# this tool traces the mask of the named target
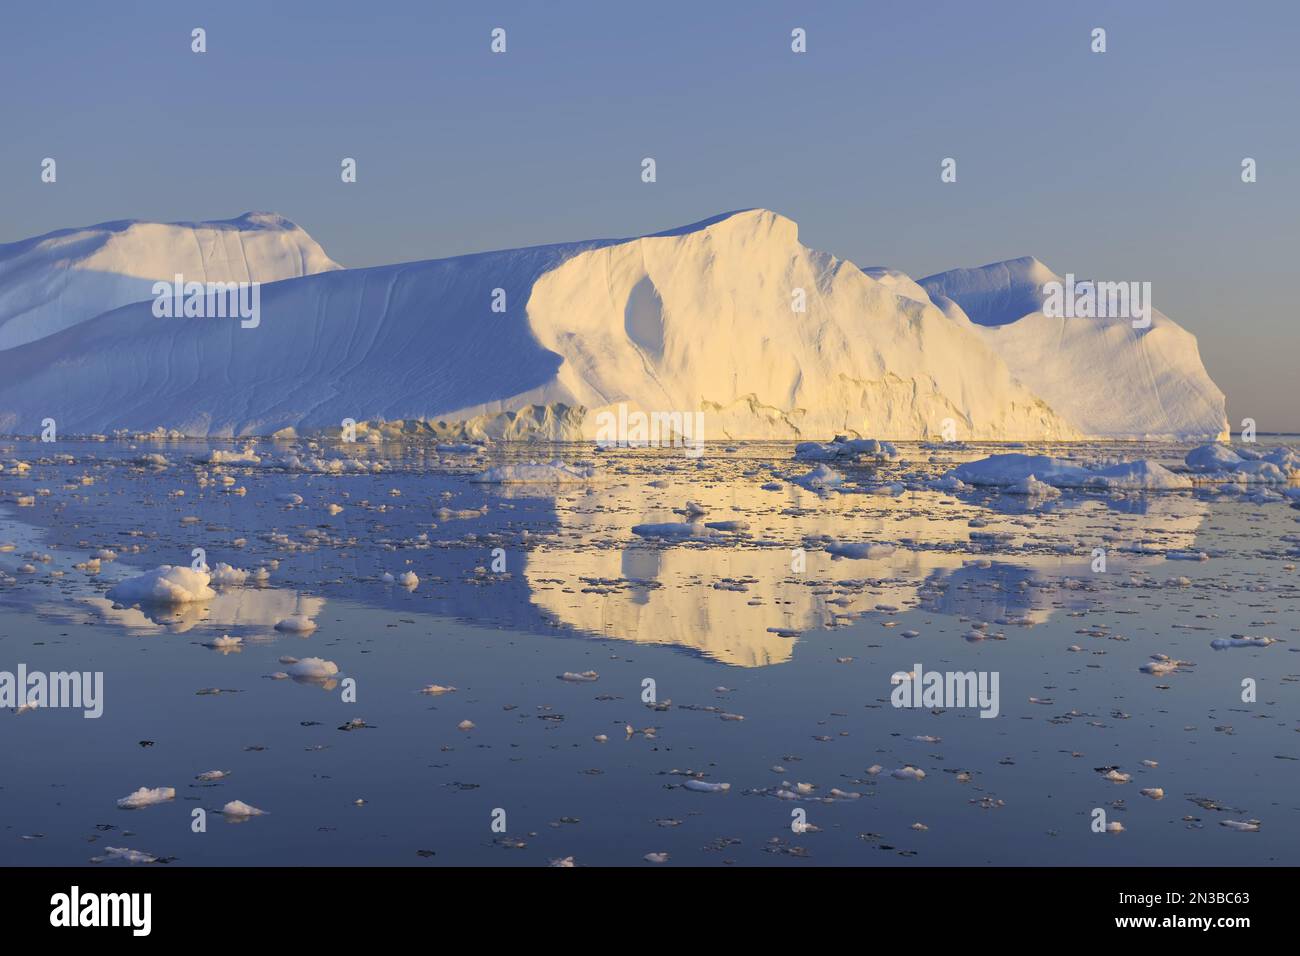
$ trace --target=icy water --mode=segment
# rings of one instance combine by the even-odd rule
[[[83,865],[128,848],[174,864],[647,865],[646,854],[667,854],[665,865],[1293,864],[1300,860],[1300,513],[1286,503],[1206,490],[1175,494],[1072,494],[1040,505],[997,492],[944,493],[919,487],[957,463],[1007,448],[900,445],[900,461],[840,468],[850,479],[840,492],[817,495],[788,481],[809,471],[784,443],[711,447],[698,461],[674,452],[498,445],[479,455],[412,443],[357,446],[257,443],[253,461],[207,462],[244,445],[171,441],[39,442],[0,442],[0,671],[103,671],[105,709],[98,720],[69,709],[0,710],[0,865]],[[104,595],[114,583],[162,564],[190,565],[196,547],[208,562],[270,573],[180,608],[118,607]],[[971,708],[894,708],[890,675],[919,663],[927,670],[998,673],[1000,714],[988,720]],[[592,482],[558,487],[489,485],[469,480],[490,465],[555,457],[599,463]],[[708,522],[746,522],[701,540],[666,542],[633,534],[633,525],[684,521],[690,501]],[[1124,444],[1015,449],[1181,462],[1185,446]],[[324,682],[282,678],[290,657],[334,661],[340,673]],[[138,788],[175,787],[175,799],[133,811],[116,804]],[[894,545],[873,559],[833,558],[829,540]],[[1276,638],[1271,646],[1212,649],[1210,641],[1238,634]],[[235,823],[219,811],[236,799],[267,812]],[[1157,653],[1186,662],[1163,676],[1139,670]],[[274,629],[290,616],[315,622],[308,635]],[[1124,832],[1092,832],[1097,807]],[[382,580],[409,570],[420,578],[414,589]],[[236,649],[204,646],[225,635],[243,639]],[[1106,548],[1106,571],[1092,570],[1094,548]],[[206,810],[206,832],[192,832],[194,809]],[[1242,702],[1244,679],[1257,683],[1255,702]],[[642,702],[646,679],[653,680],[656,706]],[[713,793],[687,781],[730,785]],[[812,829],[791,829],[798,810]]]

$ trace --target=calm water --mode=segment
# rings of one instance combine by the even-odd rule
[[[509,448],[478,458],[411,444],[318,452],[366,462],[366,474],[314,474],[270,466],[305,447],[259,444],[260,464],[203,464],[213,445],[170,442],[5,443],[0,545],[0,670],[103,671],[104,716],[52,709],[0,714],[0,864],[85,864],[119,846],[185,865],[261,864],[538,865],[571,857],[574,863],[643,865],[646,853],[668,853],[667,865],[1294,864],[1300,857],[1300,588],[1300,510],[1211,492],[1120,497],[1075,494],[1034,508],[1010,496],[897,490],[996,449],[900,446],[901,462],[847,469],[845,492],[821,497],[786,480],[809,471],[785,445],[743,444],[696,461],[666,452]],[[266,584],[219,589],[217,598],[176,609],[115,607],[104,595],[112,583],[163,563],[187,564],[200,546],[209,563],[270,570]],[[997,672],[1001,714],[892,707],[890,675],[921,662],[927,670]],[[601,461],[590,485],[537,488],[472,483],[486,465],[553,454]],[[746,521],[747,530],[669,544],[632,534],[634,524],[682,521],[689,500],[711,521]],[[272,679],[287,656],[336,662],[335,682]],[[1185,447],[1077,446],[1074,453],[1181,460]],[[870,560],[832,559],[827,540],[894,544],[894,553]],[[136,811],[115,802],[140,787],[175,787],[175,800]],[[1213,650],[1209,641],[1238,633],[1276,638],[1272,646]],[[1154,653],[1190,662],[1164,677],[1139,671]],[[218,811],[237,799],[268,812],[239,824]],[[289,615],[310,617],[317,629],[305,637],[274,630]],[[1094,808],[1124,825],[1124,833],[1092,833]],[[421,579],[413,590],[380,580],[410,569]],[[203,645],[225,634],[244,640],[229,654]],[[692,776],[731,788],[700,793],[682,786]],[[660,709],[641,702],[644,680],[653,679]],[[102,548],[117,554],[96,571],[84,563]],[[1257,833],[1226,828],[1221,821],[1259,820]],[[191,832],[193,809],[207,810],[207,832]],[[1107,571],[1092,572],[1093,548],[1107,549]],[[1242,679],[1257,681],[1257,701],[1241,701]],[[218,768],[230,776],[205,785],[195,775]],[[897,779],[894,769],[919,767],[925,779]],[[457,688],[439,696],[419,693],[430,683]],[[1205,552],[1207,560],[1168,560],[1182,551]],[[1103,778],[1109,767],[1132,776],[1126,784]],[[816,830],[792,831],[796,809]],[[493,832],[494,810],[504,810],[505,833]],[[559,679],[594,670],[591,682]]]

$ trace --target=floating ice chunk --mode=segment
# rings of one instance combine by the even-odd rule
[[[194,570],[188,567],[163,565],[144,574],[120,582],[106,594],[109,599],[122,605],[141,604],[175,605],[207,600],[217,596],[209,586],[210,577],[208,573]]]
[[[819,491],[838,489],[845,481],[844,475],[824,464],[819,464],[803,476],[792,479],[793,483],[810,490]]]
[[[244,585],[250,572],[233,567],[226,563],[219,562],[211,573],[211,585],[215,587],[231,587]]]
[[[261,463],[261,458],[253,453],[251,444],[242,451],[230,451],[222,449],[213,449],[203,461],[209,464],[248,464],[253,465]]]
[[[1117,821],[1111,821],[1106,826],[1106,832],[1113,833],[1121,833],[1125,831],[1125,828],[1121,822]]]
[[[146,864],[158,862],[158,858],[148,853],[128,848],[116,847],[106,847],[104,856],[90,858],[92,863],[97,863],[118,860],[132,864]]]
[[[1141,795],[1148,797],[1155,800],[1163,800],[1164,794],[1163,788],[1144,788],[1139,791]]]
[[[595,467],[591,465],[570,465],[558,458],[546,463],[537,462],[493,467],[469,479],[473,483],[529,483],[552,484],[583,483],[590,481],[595,475]]]
[[[1219,825],[1242,832],[1258,832],[1262,823],[1258,820],[1253,819],[1244,821],[1240,820],[1221,820]]]
[[[919,780],[924,779],[926,775],[923,770],[908,765],[891,772],[891,776],[897,779],[904,780]]]
[[[260,809],[250,805],[240,800],[233,800],[224,805],[221,812],[227,817],[239,819],[244,819],[255,816],[265,815],[266,811]]]
[[[705,527],[711,530],[723,532],[735,533],[747,531],[750,527],[747,521],[740,520],[722,520],[724,521],[706,522]]]
[[[394,584],[396,579],[390,572],[384,572],[380,578],[381,583],[386,584]]]
[[[631,529],[632,533],[641,537],[653,538],[676,539],[682,540],[687,539],[717,537],[719,533],[698,522],[667,522],[665,523],[651,523],[635,525]]]
[[[1177,475],[1155,462],[1146,460],[1121,463],[1101,468],[1090,468],[1048,456],[1011,453],[995,455],[959,465],[946,474],[971,485],[1013,487],[1031,477],[1056,488],[1097,488],[1114,491],[1123,490],[1155,491],[1186,490],[1193,486],[1187,476]]]
[[[142,787],[122,799],[117,800],[117,807],[125,809],[138,809],[163,803],[175,799],[175,789],[168,787],[151,788]]]
[[[666,852],[649,852],[642,858],[648,862],[659,864],[667,862],[669,858],[669,854]]]
[[[462,731],[468,731],[474,729],[476,725],[472,721],[465,719],[460,722],[457,726],[458,729]]]
[[[730,783],[716,783],[693,778],[687,780],[684,785],[686,789],[689,789],[694,791],[711,793],[728,791],[730,788]]]
[[[276,495],[276,500],[289,505],[294,506],[302,504],[304,500],[301,495],[294,493],[284,493]]]
[[[599,676],[597,672],[593,670],[579,673],[565,672],[557,678],[569,682],[593,682],[597,680]]]
[[[212,782],[223,779],[230,775],[230,771],[220,770],[213,770],[199,773],[195,778],[202,782]]]
[[[405,571],[397,577],[397,583],[403,587],[412,590],[418,588],[420,581],[419,577],[412,571]]]
[[[1227,471],[1232,469],[1242,462],[1242,458],[1225,445],[1217,444],[1207,444],[1192,450],[1185,456],[1185,463],[1190,470],[1201,473]]]
[[[1234,635],[1226,639],[1220,638],[1211,641],[1211,647],[1217,650],[1229,648],[1248,647],[1266,647],[1278,642],[1275,638],[1265,636],[1259,637],[1254,637],[1242,635]]]
[[[431,684],[420,690],[420,693],[428,695],[436,696],[456,691],[456,688],[452,686],[444,686],[436,684]]]
[[[304,615],[295,615],[281,619],[275,624],[274,629],[281,632],[300,633],[310,633],[318,627],[310,618]]]
[[[896,551],[896,545],[880,542],[830,542],[826,548],[827,552],[838,558],[877,560],[888,557]]]
[[[1102,774],[1102,778],[1114,783],[1121,784],[1128,783],[1131,779],[1131,775],[1126,773],[1121,772],[1113,768],[1109,768],[1106,772]]]
[[[281,657],[280,662],[288,665],[286,671],[292,677],[310,680],[326,680],[338,674],[339,669],[336,663],[317,657],[311,657],[299,660],[291,657]]]
[[[899,456],[892,443],[869,439],[848,439],[842,436],[836,436],[830,443],[802,442],[795,446],[795,459],[808,461],[855,460],[861,457],[869,457],[878,460],[894,459]]]
[[[223,635],[213,639],[213,641],[205,642],[203,646],[218,650],[236,650],[242,647],[243,639],[237,636]]]
[[[1152,655],[1151,661],[1140,666],[1140,671],[1156,676],[1163,676],[1174,672],[1184,666],[1191,666],[1190,662],[1174,659],[1162,654]]]
[[[1031,474],[1023,479],[1007,487],[1006,492],[1013,495],[1019,495],[1031,498],[1048,500],[1060,497],[1061,492],[1054,487],[1037,479],[1035,475]]]

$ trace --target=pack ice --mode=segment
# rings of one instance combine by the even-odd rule
[[[1048,374],[995,334],[1038,326],[1020,284],[1003,283],[1026,301],[1001,298],[1017,319],[994,326],[957,277],[928,289],[892,270],[867,270],[799,243],[796,223],[769,210],[755,209],[721,215],[686,227],[634,238],[569,243],[354,270],[303,258],[300,275],[262,288],[260,325],[250,330],[226,319],[155,319],[148,301],[123,306],[67,328],[50,321],[41,336],[0,353],[0,431],[33,433],[51,416],[65,435],[163,427],[196,436],[222,437],[336,429],[344,418],[430,432],[452,440],[597,438],[602,412],[704,413],[706,439],[938,438],[949,422],[960,439],[1037,440],[1109,435],[1218,435],[1226,430],[1222,397],[1201,367],[1193,338],[1160,314],[1140,337],[1130,329],[1056,330],[1057,354],[1044,335],[1025,339],[1056,372]],[[168,244],[146,271],[168,277],[181,268],[172,258]],[[9,301],[11,278],[0,284],[0,303]],[[1052,377],[1069,369],[1068,384]]]

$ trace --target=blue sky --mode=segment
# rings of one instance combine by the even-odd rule
[[[816,2],[368,2],[229,0],[218,5],[171,1],[5,5],[0,22],[0,242],[105,220],[229,218],[250,209],[275,210],[300,223],[346,266],[360,266],[553,241],[652,232],[734,208],[766,205],[800,222],[802,241],[865,265],[892,265],[915,276],[1032,253],[1062,273],[1152,281],[1154,305],[1197,334],[1208,371],[1228,395],[1234,432],[1248,415],[1263,429],[1300,431],[1300,331],[1290,286],[1300,223],[1300,68],[1295,51],[1300,6],[1278,2]],[[341,184],[338,164],[345,155],[359,160],[358,183]],[[58,159],[58,184],[39,183],[39,163],[46,155]],[[1242,184],[1239,165],[1246,155],[1258,160],[1259,182]],[[1097,25],[1107,30],[1108,52],[1091,54],[1088,34]],[[957,158],[958,183],[939,183],[939,161]],[[808,54],[790,53],[790,29],[808,30]],[[207,29],[208,53],[190,53],[190,29]],[[489,32],[507,29],[508,53],[489,53]],[[658,183],[639,181],[644,156],[657,159]]]

